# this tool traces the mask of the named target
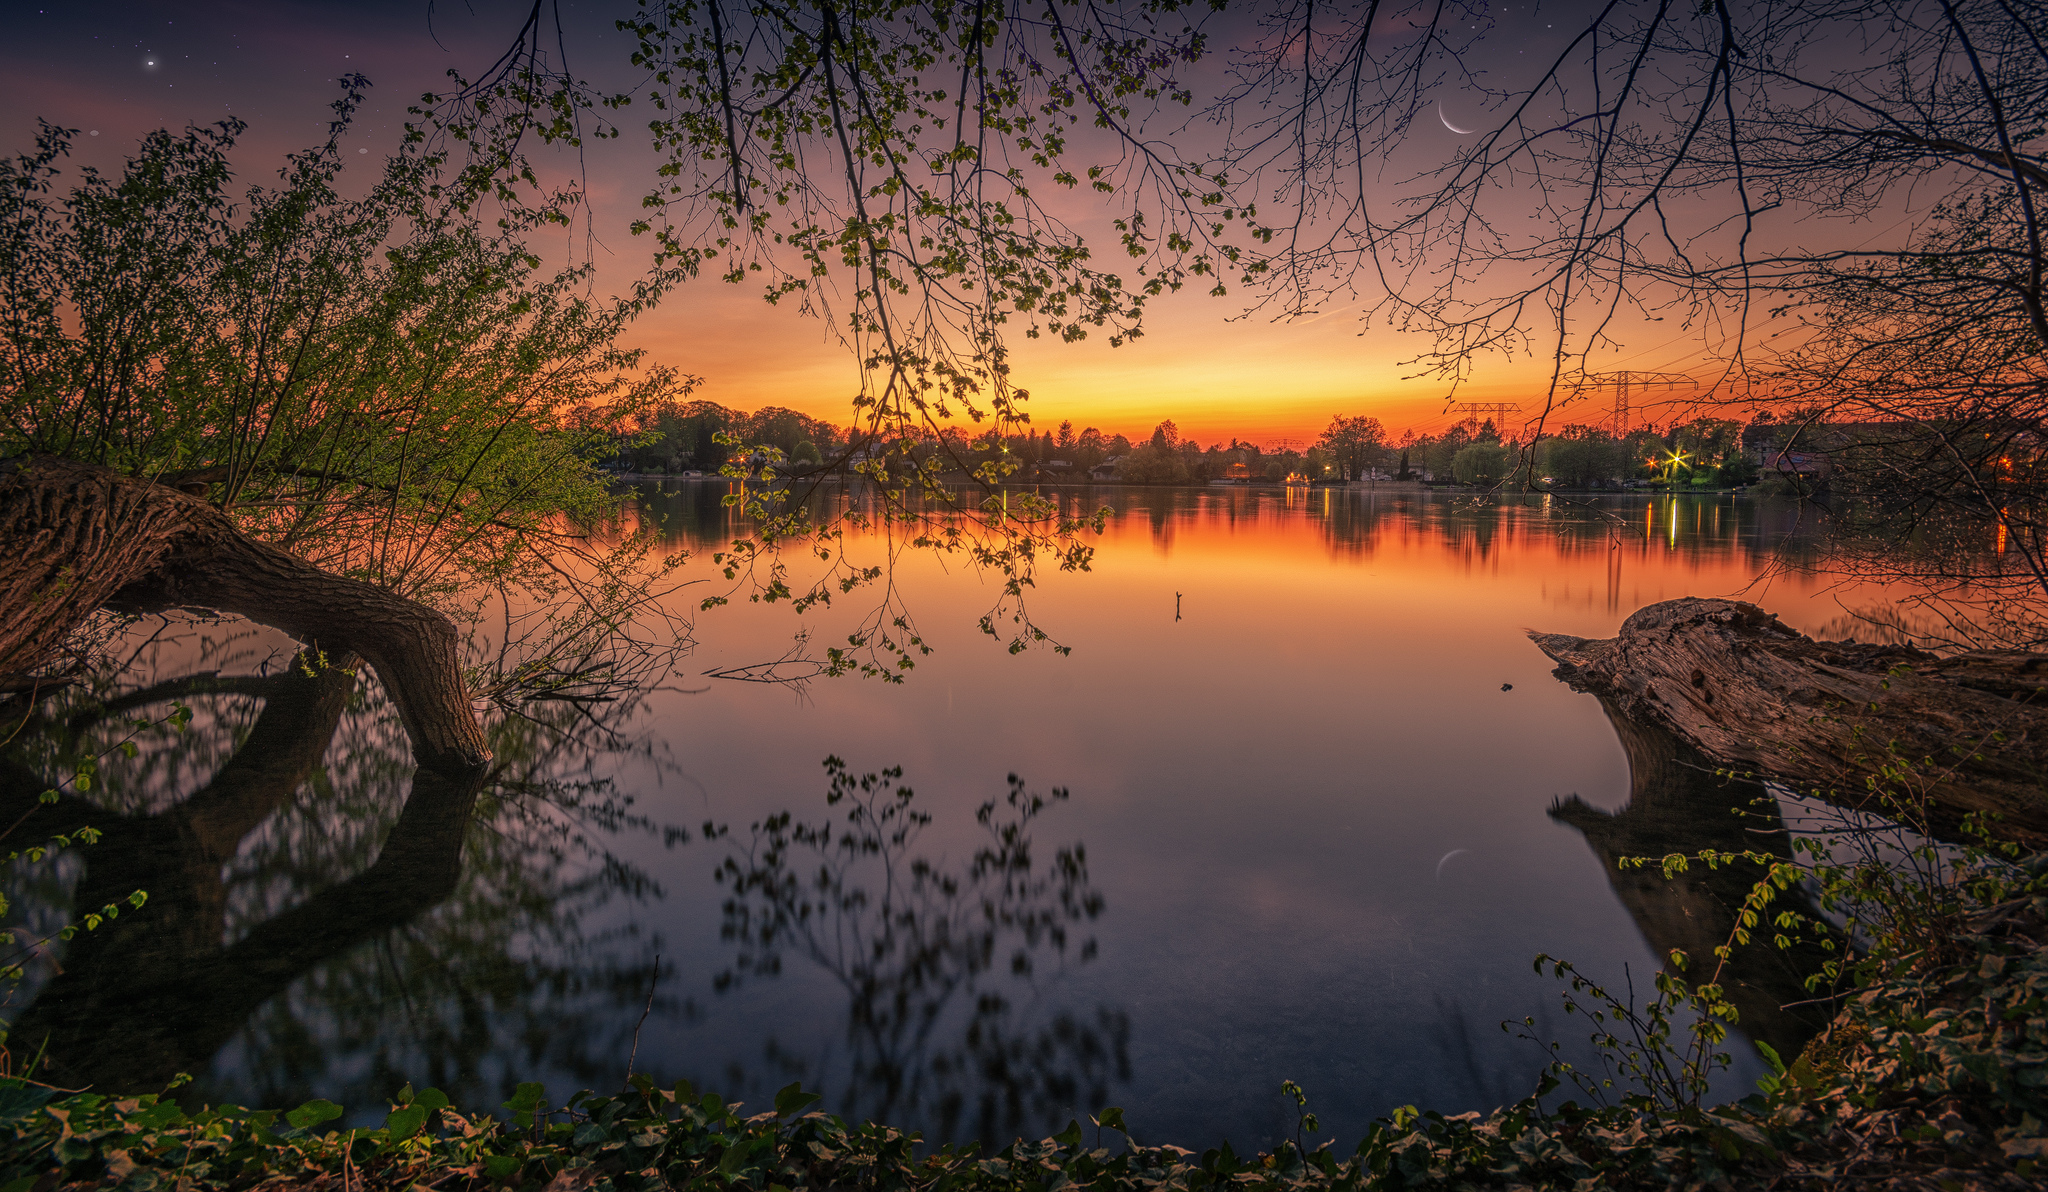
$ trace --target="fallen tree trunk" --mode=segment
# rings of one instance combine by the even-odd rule
[[[195,496],[96,466],[46,457],[0,460],[0,687],[18,690],[36,685],[70,633],[101,605],[140,610],[196,605],[245,616],[332,654],[355,653],[372,665],[393,697],[421,765],[447,773],[478,767],[491,756],[461,676],[458,632],[445,615],[376,586],[325,572],[303,560],[243,535],[229,517]]]
[[[1559,665],[1554,673],[1576,689],[1597,694],[1623,715],[1662,727],[1722,765],[1767,777],[1860,809],[1896,815],[1880,798],[1887,793],[1918,809],[1928,829],[1952,838],[1970,813],[1995,813],[1994,833],[2038,848],[2048,844],[2048,679],[2048,655],[1986,652],[1944,657],[1907,647],[1812,641],[1754,605],[1730,600],[1687,598],[1647,606],[1629,617],[1616,638],[1599,641],[1531,631],[1530,638]]]

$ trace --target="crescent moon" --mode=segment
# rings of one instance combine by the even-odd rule
[[[1436,867],[1436,879],[1440,881],[1444,865],[1455,857],[1469,852],[1470,850],[1461,848],[1452,850],[1441,859]]]
[[[1440,120],[1447,129],[1459,135],[1471,135],[1474,130],[1459,128],[1451,123],[1444,114],[1439,102],[1438,111]]]

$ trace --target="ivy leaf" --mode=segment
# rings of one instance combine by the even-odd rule
[[[288,1112],[285,1117],[291,1127],[304,1130],[340,1117],[344,1112],[343,1107],[330,1101],[315,1098]]]

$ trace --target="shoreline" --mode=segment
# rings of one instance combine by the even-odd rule
[[[1118,480],[1038,480],[1005,482],[1004,488],[1057,488],[1066,489],[1111,488],[1138,490],[1245,490],[1270,492],[1305,491],[1386,492],[1511,497],[1561,496],[1596,497],[1684,496],[1688,497],[1747,496],[1747,491],[1729,488],[1681,490],[1647,488],[1625,489],[1531,489],[1505,492],[1452,484],[1438,485],[1415,481],[1359,481],[1313,485],[1288,485],[1277,483],[1206,482],[1177,484],[1155,484]],[[715,474],[689,475],[673,474],[611,473],[611,479],[624,483],[672,481],[730,482],[736,478]],[[845,482],[849,477],[843,472],[816,478],[823,482]],[[946,477],[948,483],[972,484],[970,477]],[[809,475],[776,477],[779,481],[812,479]]]

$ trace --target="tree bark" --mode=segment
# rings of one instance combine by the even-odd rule
[[[1994,813],[1993,833],[2038,848],[2048,844],[2048,695],[2048,655],[1985,652],[1943,657],[1908,647],[1812,641],[1754,605],[1729,600],[1686,598],[1647,606],[1629,617],[1616,638],[1598,641],[1531,631],[1530,638],[1559,665],[1554,673],[1575,689],[1599,695],[1623,716],[1662,727],[1722,765],[1749,771],[1853,807],[1897,816],[1879,795],[1889,792],[1936,834],[1953,838],[1969,813]]]
[[[458,631],[445,615],[373,585],[327,573],[295,556],[244,536],[227,516],[195,496],[93,465],[44,457],[0,461],[0,686],[16,690],[35,686],[66,638],[92,611],[106,604],[135,610],[200,605],[272,626],[330,654],[357,653],[376,670],[401,714],[419,764],[448,773],[480,766],[490,755],[461,675]]]

